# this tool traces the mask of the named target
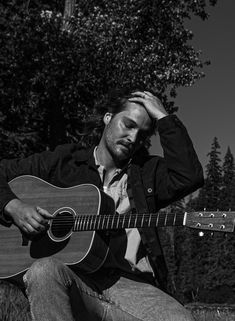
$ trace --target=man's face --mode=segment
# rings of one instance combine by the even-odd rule
[[[148,114],[146,110],[142,105],[135,103],[131,102],[127,102],[125,110],[113,116],[107,113],[104,117],[105,127],[102,138],[105,147],[115,162],[120,163],[127,161],[132,157],[133,153],[141,147],[145,140],[149,136],[152,124],[152,121]]]

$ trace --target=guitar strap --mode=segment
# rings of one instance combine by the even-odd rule
[[[153,187],[150,186],[150,181],[144,183],[141,175],[139,166],[132,163],[128,170],[128,181],[127,190],[130,203],[133,213],[152,213],[156,212],[156,203],[154,198]],[[164,257],[158,234],[157,228],[138,228],[141,238],[142,242],[146,249],[150,263],[153,269],[156,279],[157,277],[157,285],[166,292],[167,278],[167,268]]]

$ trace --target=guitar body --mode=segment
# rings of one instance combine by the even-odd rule
[[[0,226],[0,279],[13,280],[25,273],[25,272],[35,260],[45,257],[52,256],[60,260],[68,265],[75,270],[80,269],[88,273],[92,272],[98,269],[107,256],[109,239],[108,235],[103,232],[85,231],[73,232],[73,223],[77,216],[82,215],[90,215],[95,216],[110,213],[115,213],[115,206],[113,200],[109,196],[102,192],[95,186],[91,184],[86,184],[68,188],[59,188],[33,176],[25,175],[12,180],[9,184],[11,188],[18,198],[29,204],[42,207],[59,219],[59,230],[56,219],[55,223],[51,223],[47,232],[33,241],[25,240],[22,235],[19,229],[13,225],[9,228]]]

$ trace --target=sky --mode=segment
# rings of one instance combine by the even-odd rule
[[[199,18],[194,18],[187,23],[187,27],[193,31],[194,37],[192,41],[193,46],[198,50],[202,50],[202,60],[210,60],[211,64],[203,68],[205,75],[204,79],[198,80],[192,87],[182,87],[178,89],[178,95],[175,100],[176,104],[179,108],[177,115],[183,122],[187,129],[194,144],[195,149],[202,164],[204,169],[209,160],[207,155],[211,148],[214,137],[218,138],[221,153],[220,157],[223,162],[226,151],[229,146],[235,158],[235,63],[235,0],[218,0],[217,6],[209,8],[210,18],[204,22]],[[155,153],[162,153],[158,138],[154,138],[157,147],[152,147],[151,151]]]

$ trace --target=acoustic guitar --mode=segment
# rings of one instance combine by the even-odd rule
[[[26,239],[17,227],[13,225],[9,229],[0,225],[0,279],[12,281],[14,278],[21,277],[35,260],[44,257],[53,256],[67,264],[73,269],[80,269],[88,273],[93,272],[101,266],[107,256],[110,231],[138,227],[142,228],[172,226],[185,226],[201,230],[234,232],[235,218],[234,212],[209,212],[205,211],[199,212],[170,213],[164,212],[131,214],[133,213],[116,214],[114,200],[92,184],[85,184],[67,188],[59,188],[33,176],[25,175],[13,179],[9,184],[11,188],[18,198],[29,204],[40,206],[53,214],[53,218],[50,222],[48,230],[42,235],[31,240]]]

